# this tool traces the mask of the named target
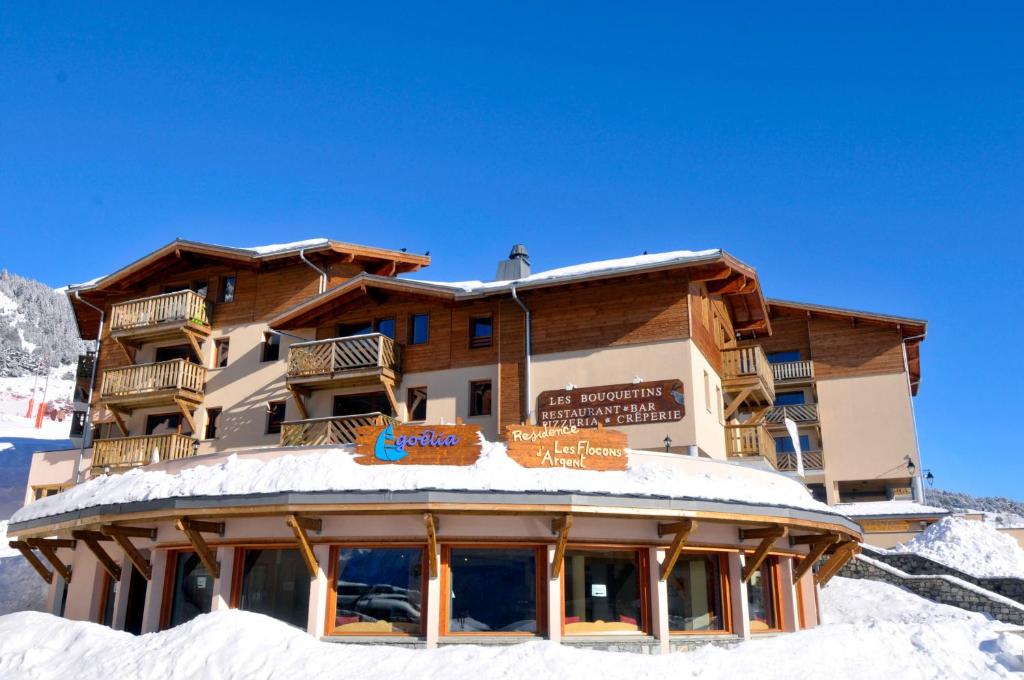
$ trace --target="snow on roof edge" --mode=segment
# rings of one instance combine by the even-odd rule
[[[849,517],[901,516],[916,515],[946,515],[951,514],[949,510],[933,506],[929,506],[912,501],[890,500],[892,501],[875,501],[856,503],[842,503],[831,506]]]

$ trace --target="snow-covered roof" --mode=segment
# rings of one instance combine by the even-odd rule
[[[562,492],[656,498],[709,500],[793,509],[834,516],[839,524],[849,523],[835,510],[813,498],[803,485],[787,476],[713,460],[676,456],[664,458],[645,452],[630,452],[630,465],[626,471],[589,471],[523,468],[507,455],[504,444],[484,442],[482,456],[472,466],[406,465],[360,465],[350,447],[324,447],[317,449],[254,450],[251,454],[195,457],[183,463],[191,467],[162,464],[135,469],[121,475],[101,476],[66,491],[28,504],[11,518],[12,525],[94,507],[185,497],[219,498],[274,493],[444,490],[487,492]]]
[[[833,507],[849,517],[877,517],[900,516],[942,516],[950,514],[950,511],[943,508],[926,505],[910,501],[891,500],[893,501],[881,501],[850,503],[837,504]]]

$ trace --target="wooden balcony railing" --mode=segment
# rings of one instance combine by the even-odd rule
[[[824,468],[822,451],[803,451],[802,456],[803,466],[805,471],[810,470],[816,471]],[[777,453],[776,458],[777,462],[776,466],[779,471],[796,472],[798,468],[796,454],[795,452],[788,452],[784,453]]]
[[[400,371],[400,347],[388,336],[378,333],[369,334],[298,343],[290,345],[287,373],[287,378],[292,381],[336,377],[357,372],[363,373],[367,370],[386,372],[392,377]]]
[[[102,473],[108,467],[115,471],[148,464],[155,460],[160,461],[181,459],[195,455],[196,449],[195,444],[196,440],[189,436],[176,433],[97,440],[93,441],[93,453],[91,466],[94,474]]]
[[[763,457],[771,462],[773,466],[777,467],[775,446],[775,440],[763,425],[750,426],[740,425],[730,425],[725,427],[726,443],[726,451],[729,458]]]
[[[818,419],[818,404],[796,404],[794,405],[774,406],[767,413],[765,419],[769,422],[775,424],[779,424],[783,423],[785,418],[789,418],[795,422],[800,423],[816,422]]]
[[[364,414],[329,417],[286,422],[282,423],[281,446],[318,446],[350,444],[355,442],[356,428],[363,426],[383,425],[395,421],[391,416],[378,412]]]
[[[187,396],[192,395],[201,398],[206,378],[206,368],[185,359],[172,360],[104,371],[100,395],[103,400],[109,402],[122,399],[144,398],[155,393],[182,393],[175,396]]]
[[[754,396],[769,402],[773,401],[775,396],[774,385],[774,377],[771,366],[762,348],[758,345],[724,350],[722,354],[723,362],[723,372],[722,376],[725,387],[731,390],[744,386],[753,387],[757,392]]]
[[[814,378],[813,361],[807,360],[803,361],[796,361],[773,363],[771,366],[775,381],[779,382],[795,380],[806,380]]]
[[[168,324],[179,324],[208,329],[210,325],[210,305],[205,298],[190,290],[184,290],[125,302],[113,305],[111,309],[110,328],[114,334]]]

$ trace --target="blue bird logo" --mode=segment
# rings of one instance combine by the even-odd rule
[[[408,455],[404,448],[394,445],[396,441],[393,430],[393,424],[389,423],[380,433],[377,437],[374,447],[374,454],[377,459],[385,461],[394,462],[401,460]]]

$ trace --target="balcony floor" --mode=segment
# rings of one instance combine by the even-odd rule
[[[320,374],[304,376],[289,376],[286,380],[288,385],[308,390],[315,389],[331,389],[355,387],[379,387],[385,384],[396,385],[400,380],[400,375],[391,369],[380,367],[366,367],[368,368],[348,369],[330,374]]]
[[[176,406],[176,400],[180,400],[194,406],[201,404],[204,398],[203,394],[183,389],[163,389],[157,390],[107,396],[101,396],[101,400],[107,407],[121,411],[130,412],[135,409],[156,406]]]
[[[117,341],[134,344],[138,344],[182,337],[189,331],[204,339],[210,335],[211,327],[191,321],[173,320],[160,323],[143,325],[117,329],[111,332],[110,336]]]

